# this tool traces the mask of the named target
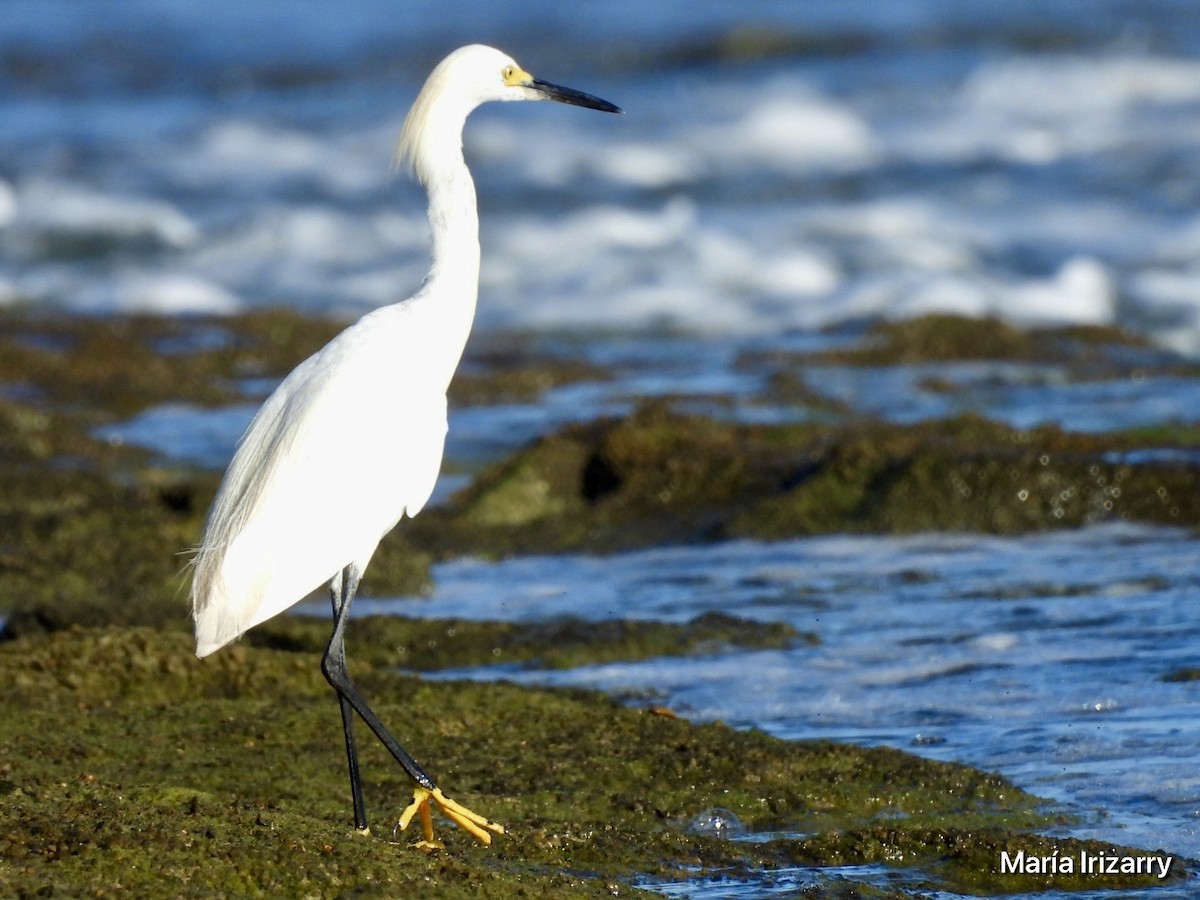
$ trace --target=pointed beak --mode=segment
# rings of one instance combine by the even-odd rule
[[[540,94],[545,98],[568,104],[611,113],[623,113],[622,109],[609,102],[589,94],[536,79],[532,79],[525,85]]]

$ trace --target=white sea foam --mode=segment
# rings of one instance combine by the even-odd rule
[[[658,146],[648,143],[619,143],[607,153],[599,157],[595,164],[598,172],[609,179],[639,188],[656,189],[678,188],[698,179],[705,170],[701,156],[687,148],[676,146]]]
[[[1156,322],[1155,334],[1162,343],[1178,352],[1193,355],[1200,354],[1200,263],[1177,268],[1156,267],[1142,270],[1133,277],[1129,285],[1130,294],[1136,300],[1140,313]]]
[[[7,181],[0,179],[0,228],[6,227],[15,219],[17,212],[17,203],[16,194],[12,187]]]
[[[1147,139],[1147,122],[1152,117],[1154,129],[1166,137],[1196,128],[1185,120],[1175,123],[1156,115],[1174,106],[1189,105],[1200,100],[1200,61],[1139,56],[1017,56],[984,63],[967,78],[943,113],[917,123],[923,127],[905,130],[901,139],[908,153],[916,157],[969,159],[995,157],[1021,164],[1043,165],[1073,156],[1108,152]]]
[[[850,169],[868,165],[877,159],[878,149],[869,125],[845,105],[836,103],[796,84],[782,84],[768,90],[754,102],[745,105],[741,114],[732,120],[699,130],[699,143],[710,151],[714,161],[740,167],[767,166],[784,173],[804,173],[816,168]]]
[[[903,317],[938,311],[1032,323],[1124,323],[1189,352],[1200,349],[1199,219],[1167,215],[1142,196],[1168,197],[1189,179],[1188,159],[1200,158],[1200,62],[1143,55],[1013,55],[981,59],[958,79],[872,84],[858,92],[809,77],[808,66],[782,65],[749,75],[734,68],[696,79],[665,77],[621,84],[614,98],[630,108],[626,117],[605,117],[545,104],[481,110],[469,125],[465,143],[480,187],[483,253],[480,326],[640,328],[664,321],[699,333],[764,332],[822,326],[862,316]],[[390,171],[391,150],[407,95],[379,96],[382,117],[325,124],[217,110],[192,130],[130,147],[121,164],[142,164],[154,189],[133,194],[128,177],[84,180],[18,172],[8,203],[0,189],[0,219],[11,253],[0,265],[10,295],[101,308],[199,309],[288,304],[314,310],[357,313],[412,294],[428,268],[428,231],[420,191]],[[1177,176],[1140,188],[1141,159]],[[94,237],[104,257],[98,263],[86,254]]]
[[[100,279],[87,286],[75,300],[80,307],[96,310],[116,309],[125,312],[148,312],[161,314],[204,313],[230,314],[244,307],[239,298],[222,286],[199,276],[177,271],[155,272],[138,271],[119,275],[110,279]]]
[[[1177,104],[1200,100],[1200,60],[1127,55],[1089,56],[1048,55],[1037,57],[1015,57],[985,64],[968,79],[961,92],[961,99],[965,105],[1047,120],[1068,121],[1074,117],[1096,114],[1111,115],[1152,104]]]
[[[175,206],[157,198],[124,194],[74,182],[40,177],[34,177],[19,183],[10,204],[9,225],[16,231],[27,236],[107,236],[117,240],[150,239],[171,248],[187,248],[198,240],[200,233],[192,221]]]
[[[202,278],[181,273],[166,273],[157,277],[142,277],[134,279],[124,285],[120,302],[122,308],[169,314],[214,312],[219,313],[231,313],[244,306],[236,296],[222,286]]]
[[[398,124],[388,132],[374,127],[363,133],[326,135],[272,124],[232,119],[217,121],[205,129],[187,153],[174,154],[155,160],[152,164],[187,184],[227,189],[231,186],[258,191],[281,188],[300,180],[334,194],[349,195],[383,188],[389,177],[389,149],[399,132]]]
[[[390,210],[355,217],[331,207],[310,204],[302,206],[263,206],[235,230],[215,235],[191,257],[192,267],[244,297],[261,297],[260,303],[287,303],[306,308],[363,310],[408,297],[416,288],[428,267],[427,228],[423,210],[404,215]]]

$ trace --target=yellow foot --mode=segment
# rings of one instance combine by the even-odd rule
[[[430,800],[434,801],[445,815],[485,846],[491,844],[492,834],[503,834],[505,830],[503,826],[477,814],[447,797],[437,787],[432,790],[417,786],[414,790],[413,801],[401,814],[397,828],[402,831],[406,829],[415,815],[420,814],[423,837],[415,846],[424,849],[441,849],[444,845],[434,837],[430,804]]]

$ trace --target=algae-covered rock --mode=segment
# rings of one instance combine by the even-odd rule
[[[629,417],[569,427],[488,468],[444,509],[431,510],[412,524],[413,540],[438,552],[459,552],[471,545],[502,553],[584,549],[605,551],[719,537],[732,512],[752,498],[770,496],[803,459],[818,452],[810,431],[802,428],[777,430],[724,424],[704,417],[675,414],[663,405],[647,406]]]
[[[759,622],[719,613],[706,613],[684,623],[616,619],[596,622],[573,618],[527,622],[415,619],[381,615],[356,617],[349,631],[355,659],[365,658],[376,665],[419,671],[494,665],[563,669],[584,665],[719,652],[730,649],[779,649],[798,644],[818,644],[816,634],[800,632],[785,623]],[[309,652],[315,660],[328,643],[331,627],[328,620],[297,616],[279,617],[252,630],[245,638],[250,645]],[[360,649],[354,638],[361,633],[371,637]]]
[[[1187,458],[1144,456],[1123,449],[1137,443],[1136,435],[1102,436],[1071,434],[1051,426],[1024,432],[969,416],[952,420],[898,428],[874,423],[841,428],[822,460],[793,485],[740,512],[729,528],[729,534],[773,538],[832,531],[907,533],[929,530],[1014,534],[1118,520],[1194,525],[1200,521],[1200,496],[1196,491],[1200,468]]]
[[[281,310],[254,311],[234,317],[199,317],[48,315],[18,308],[0,311],[0,383],[25,385],[30,397],[49,407],[64,409],[93,423],[129,416],[155,404],[186,402],[204,406],[235,402],[244,398],[242,383],[251,378],[282,378],[294,365],[324,344],[345,324]]]
[[[20,386],[26,398],[46,408],[64,409],[94,424],[127,417],[157,404],[182,402],[205,407],[240,402],[256,397],[335,336],[349,322],[303,314],[283,308],[250,311],[231,316],[61,315],[17,307],[0,309],[0,384]],[[475,342],[451,391],[455,406],[534,400],[549,388],[582,380],[602,381],[609,376],[604,371],[559,353],[541,353],[531,335],[509,335]]]
[[[686,623],[357,620],[349,633],[353,672],[384,718],[453,795],[505,823],[510,831],[486,851],[442,823],[448,851],[427,855],[391,838],[391,818],[408,803],[412,786],[376,743],[364,740],[363,762],[374,836],[351,829],[340,721],[316,661],[330,630],[326,620],[279,617],[204,662],[193,658],[185,591],[186,549],[195,543],[219,476],[94,437],[97,428],[164,402],[222,405],[259,394],[340,327],[282,311],[202,319],[45,317],[7,310],[0,314],[0,607],[7,617],[0,658],[0,894],[269,895],[608,896],[633,893],[632,883],[739,876],[802,866],[816,871],[815,895],[894,896],[911,893],[818,874],[830,865],[900,866],[913,890],[975,892],[1142,888],[1161,883],[1152,877],[1053,877],[1000,871],[1004,852],[1051,858],[1105,853],[1160,859],[1162,855],[1034,833],[1067,821],[1000,777],[883,748],[778,741],[757,732],[691,723],[584,691],[535,691],[504,684],[430,683],[398,671],[490,664],[557,666],[813,640],[784,626],[713,615]],[[494,464],[446,508],[429,510],[384,539],[363,584],[365,593],[413,593],[428,584],[430,562],[450,555],[617,549],[745,536],[771,538],[836,531],[970,530],[1009,533],[1123,518],[1196,525],[1195,454],[1156,452],[1200,444],[1196,429],[1169,425],[1112,435],[1078,435],[1051,428],[1022,431],[974,417],[910,426],[847,419],[800,425],[748,425],[681,413],[661,402],[626,417],[568,427]],[[1187,369],[1116,334],[1023,331],[932,320],[882,329],[839,364],[889,364],[908,359],[998,358],[1066,361],[1072,377],[1092,377],[1114,363],[1128,366]],[[531,360],[519,342],[477,350],[456,390],[458,403],[530,398],[552,385],[607,376],[554,354]],[[737,842],[692,827],[718,808],[737,818],[757,839]],[[1180,668],[1164,678],[1193,680],[1195,672]],[[803,360],[778,359],[779,377]]]
[[[994,318],[973,318],[947,314],[932,314],[910,319],[876,322],[867,330],[863,340],[847,347],[801,354],[767,354],[774,363],[874,366],[977,360],[1048,363],[1066,368],[1078,377],[1122,377],[1135,366],[1145,371],[1198,373],[1196,365],[1133,334],[1113,326],[1063,326],[1023,329]]]
[[[427,683],[374,665],[365,653],[354,675],[378,711],[452,796],[506,824],[508,832],[484,849],[443,821],[437,824],[448,849],[431,855],[411,848],[409,834],[392,841],[392,823],[411,795],[412,784],[373,741],[364,741],[362,759],[373,835],[361,836],[352,827],[337,706],[311,655],[239,645],[198,662],[186,635],[127,628],[67,631],[0,644],[0,678],[9,688],[0,715],[0,883],[22,895],[133,892],[141,896],[230,894],[399,896],[421,891],[448,897],[591,896],[631,893],[631,879],[680,878],[781,867],[881,863],[911,869],[930,889],[972,883],[976,889],[1037,890],[1040,880],[992,879],[987,870],[999,846],[1077,852],[1085,843],[1029,833],[1053,822],[1036,800],[998,776],[886,749],[776,740],[758,732],[704,725],[620,706],[602,695],[581,691],[535,691],[502,684]],[[751,831],[807,835],[738,843],[694,831],[689,824],[714,806],[729,810]],[[1105,878],[1088,880],[1091,889],[1160,883]]]
[[[608,551],[663,543],[707,541],[737,536],[773,539],[834,532],[908,533],[935,530],[1012,534],[1123,519],[1174,524],[1200,524],[1199,469],[1188,455],[1139,454],[1135,448],[1162,446],[1162,431],[1093,435],[1069,433],[1053,426],[1024,431],[972,416],[910,426],[867,420],[838,424],[761,425],[726,422],[676,412],[656,403],[623,418],[567,427],[487,469],[445,509],[429,511],[411,527],[412,540],[438,554],[470,552],[514,553],[575,550]],[[1196,437],[1185,428],[1168,438],[1175,447]]]
[[[450,384],[449,401],[452,408],[522,402],[534,402],[550,389],[580,382],[604,382],[612,377],[611,372],[582,360],[576,346],[546,346],[548,342],[539,335],[519,332],[482,334],[473,337],[464,359]]]

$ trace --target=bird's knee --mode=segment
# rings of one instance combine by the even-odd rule
[[[321,662],[321,671],[326,680],[334,689],[340,693],[353,687],[353,683],[349,675],[343,660],[324,656]]]

